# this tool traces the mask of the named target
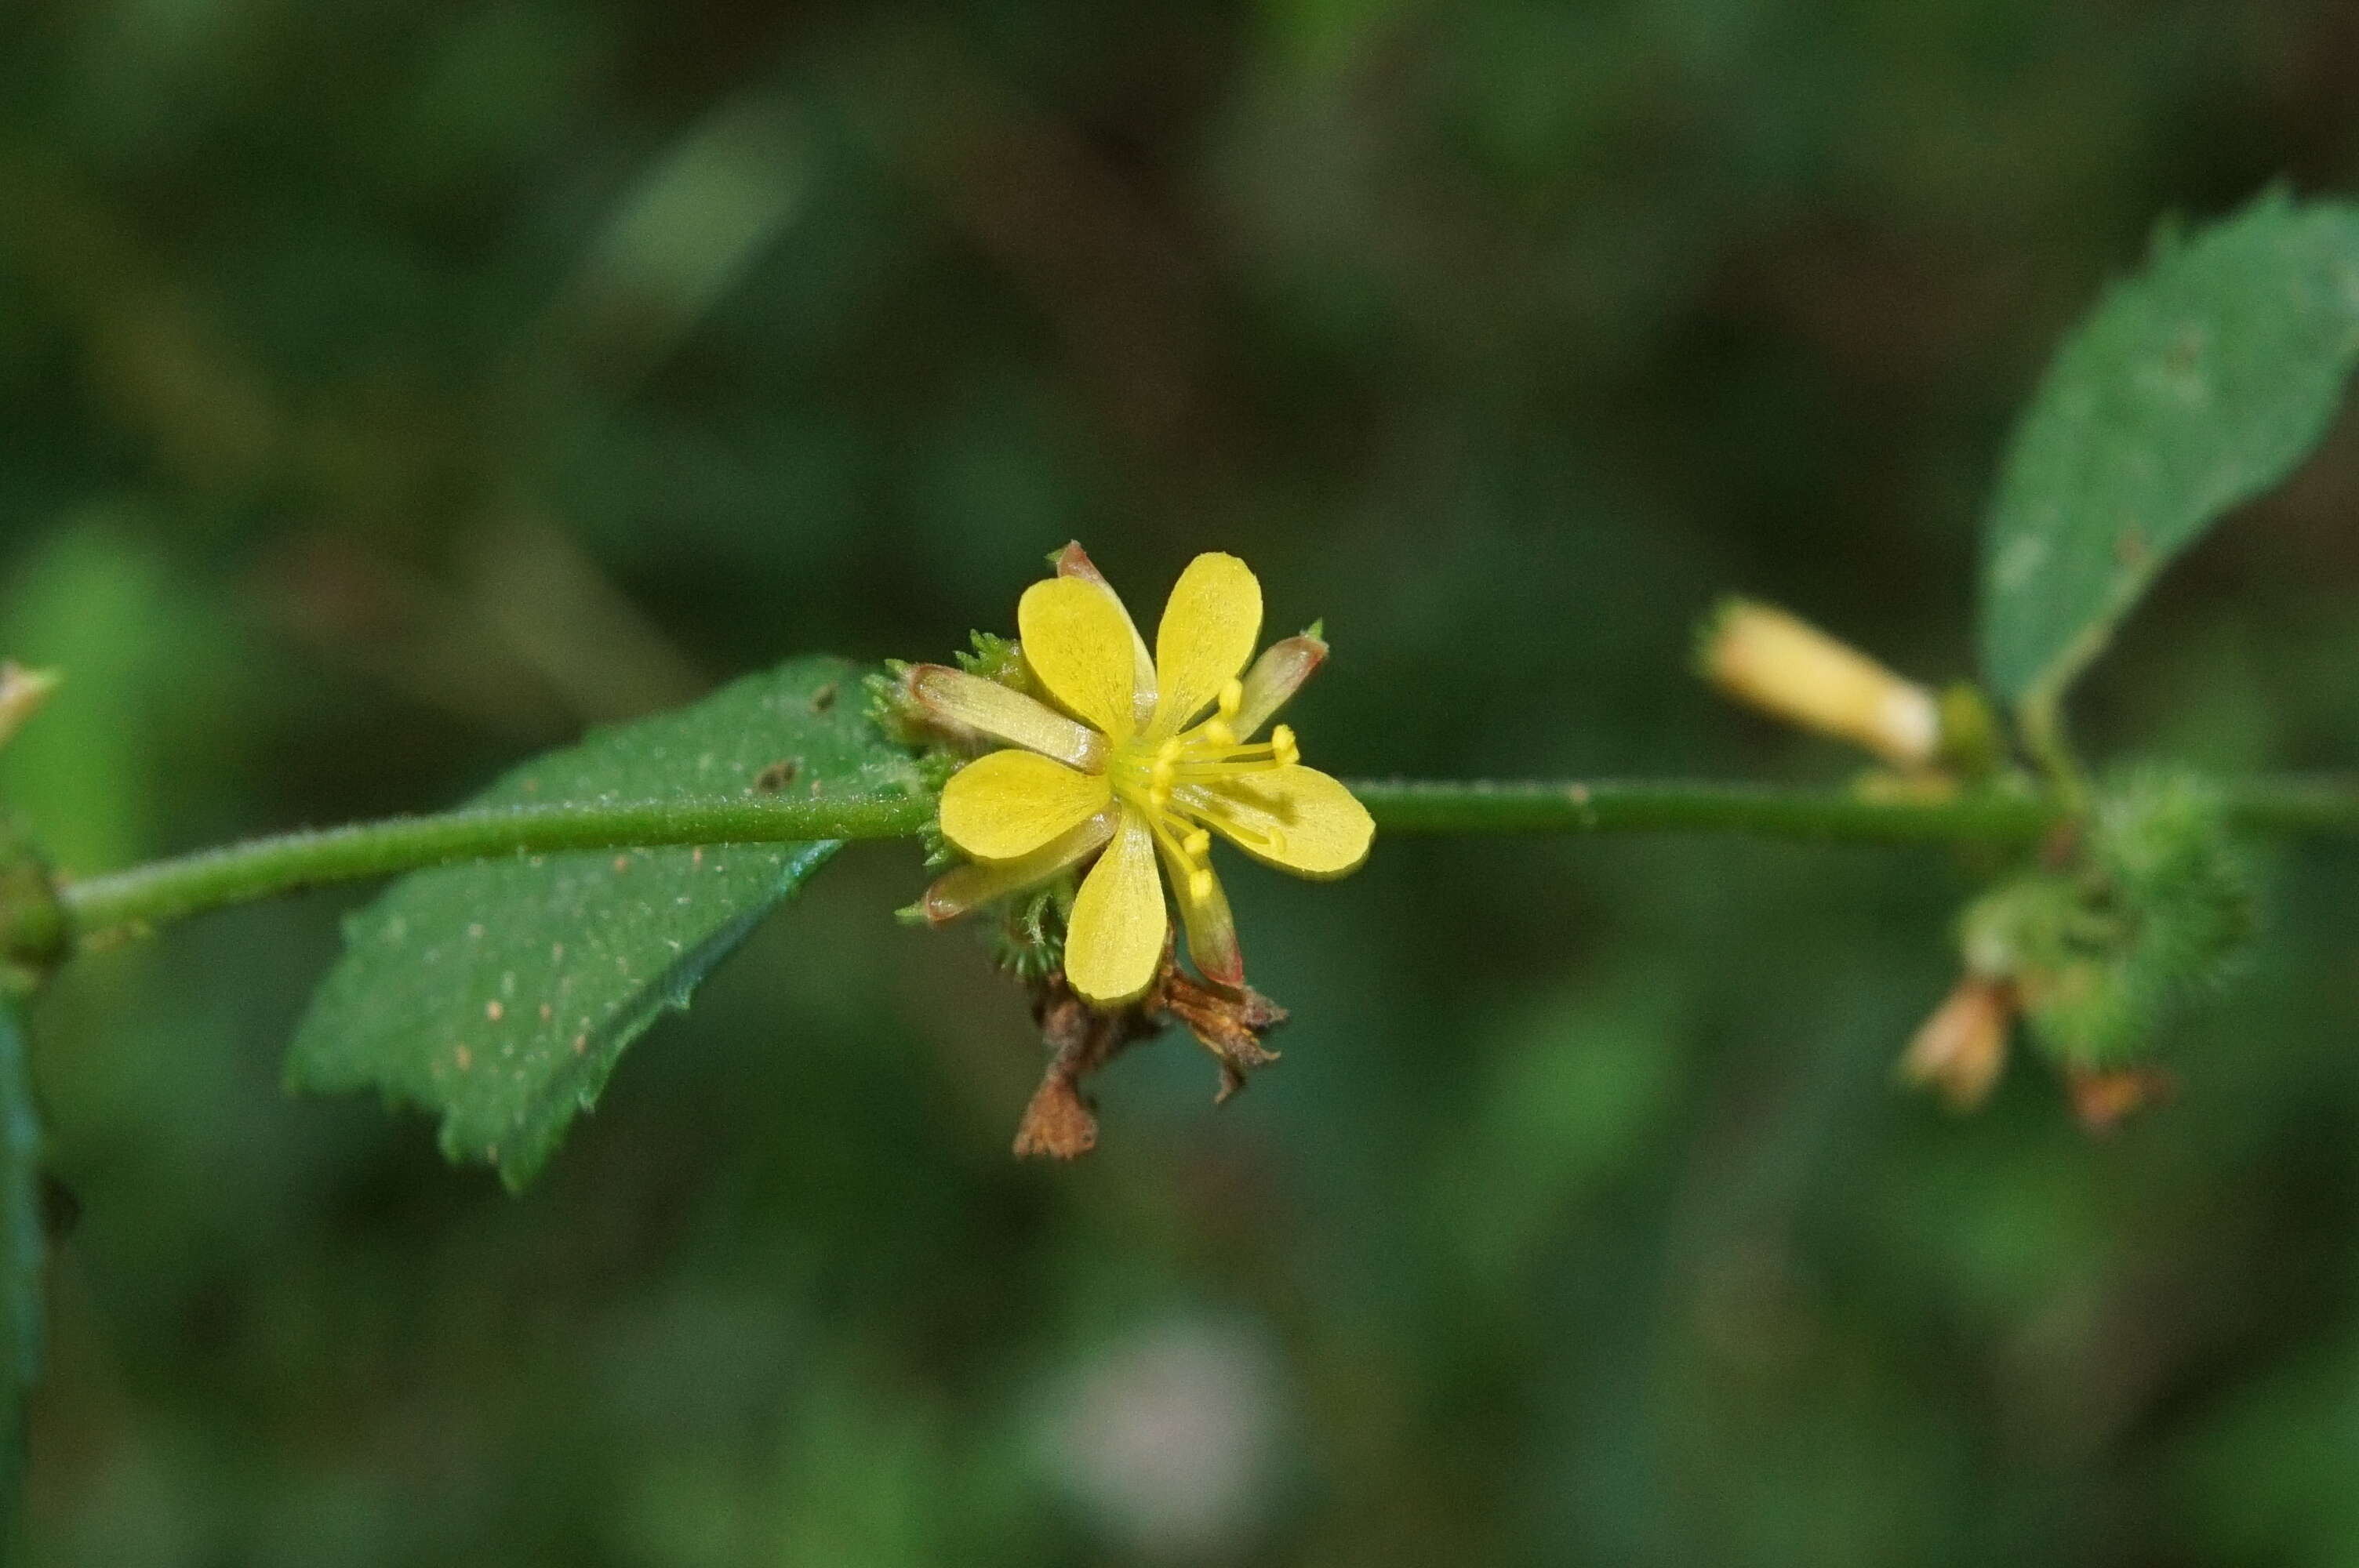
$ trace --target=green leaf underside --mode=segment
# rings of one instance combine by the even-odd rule
[[[2142,276],[2116,284],[2062,346],[2017,428],[2001,475],[1985,536],[1981,635],[1984,676],[2002,697],[2027,711],[2052,706],[2162,568],[2224,514],[2284,480],[2331,425],[2359,349],[2359,210],[2343,203],[2302,203],[2275,190],[2189,241],[2161,243]]]
[[[38,1376],[43,1346],[45,1241],[40,1170],[41,1131],[34,1106],[25,1040],[19,1017],[12,1004],[0,1000],[0,1351],[6,1358],[0,1393],[0,1558],[10,1552],[21,1499],[27,1400]]]
[[[683,1009],[704,977],[841,847],[824,841],[538,855],[413,872],[345,923],[345,954],[315,997],[288,1054],[289,1086],[324,1093],[372,1088],[441,1116],[440,1143],[448,1158],[495,1164],[511,1189],[521,1189],[542,1167],[577,1111],[591,1109],[624,1049],[668,1009]],[[802,796],[915,792],[921,787],[909,754],[886,741],[864,715],[857,666],[832,658],[805,658],[745,679],[687,708],[601,732],[511,772],[473,805],[707,799],[772,789]]]

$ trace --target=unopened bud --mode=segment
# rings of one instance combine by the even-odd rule
[[[1934,695],[1784,611],[1751,601],[1733,599],[1724,603],[1706,629],[1701,654],[1701,672],[1726,693],[1795,724],[1854,742],[1902,768],[1916,769],[1930,764],[1940,748],[1941,709]]]
[[[56,689],[63,677],[56,670],[30,670],[12,661],[0,661],[0,745],[5,745]]]
[[[1901,1058],[1897,1071],[1905,1083],[1938,1091],[1952,1111],[1974,1110],[1986,1099],[2004,1067],[2014,1007],[2010,986],[2006,981],[1968,975],[1919,1029]]]

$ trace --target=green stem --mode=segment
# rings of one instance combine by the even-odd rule
[[[1734,832],[1782,838],[1879,843],[2028,841],[2062,817],[2054,804],[2030,797],[1985,795],[1944,801],[1874,800],[1842,792],[1748,784],[1614,782],[1449,783],[1356,781],[1350,785],[1386,835],[1554,832]]]
[[[381,876],[459,861],[533,854],[653,847],[910,837],[928,826],[933,803],[919,796],[852,796],[477,808],[268,838],[65,883],[59,897],[77,939],[153,926],[203,911],[332,882]],[[1872,843],[2029,843],[2070,815],[2049,798],[1989,795],[1943,801],[1877,800],[1844,792],[1725,784],[1365,781],[1350,784],[1387,836],[1666,831],[1744,833],[1792,838]],[[2359,836],[2359,784],[2332,781],[2253,781],[2225,791],[2230,820],[2246,831]]]
[[[64,884],[60,895],[73,930],[83,937],[129,927],[150,926],[207,910],[332,882],[363,879],[459,861],[540,853],[699,844],[755,843],[905,837],[920,832],[934,813],[930,799],[908,796],[855,796],[832,799],[750,799],[478,808],[295,833],[223,847]]]
[[[2057,798],[2068,809],[2078,813],[2086,809],[2092,794],[2089,783],[2066,733],[2059,692],[2047,690],[2026,697],[2017,708],[2018,730],[2027,753],[2047,777]]]

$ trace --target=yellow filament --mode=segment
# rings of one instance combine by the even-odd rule
[[[1223,795],[1230,781],[1298,764],[1300,752],[1294,731],[1288,726],[1276,726],[1266,742],[1240,745],[1229,720],[1243,701],[1242,683],[1233,680],[1219,696],[1220,714],[1189,735],[1168,738],[1153,747],[1131,750],[1110,768],[1117,792],[1143,811],[1158,838],[1177,861],[1171,872],[1188,897],[1201,903],[1215,887],[1208,865],[1212,825],[1256,853],[1281,859],[1286,852],[1286,838],[1275,826],[1265,826],[1261,812],[1244,813]]]

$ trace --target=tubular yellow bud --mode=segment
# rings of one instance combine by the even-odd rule
[[[1897,1072],[1905,1083],[1939,1091],[1951,1110],[1962,1112],[1977,1108],[1987,1098],[2004,1067],[2014,1006],[2010,987],[2004,981],[1968,975],[1918,1032],[1900,1060]]]
[[[1700,656],[1704,676],[1728,694],[1800,726],[1852,741],[1902,768],[1922,768],[1933,761],[1940,746],[1940,708],[1934,695],[1782,610],[1747,600],[1733,600],[1724,604],[1708,628]]]
[[[61,676],[55,670],[31,670],[11,661],[0,662],[0,744],[5,744],[46,700],[61,682]]]

